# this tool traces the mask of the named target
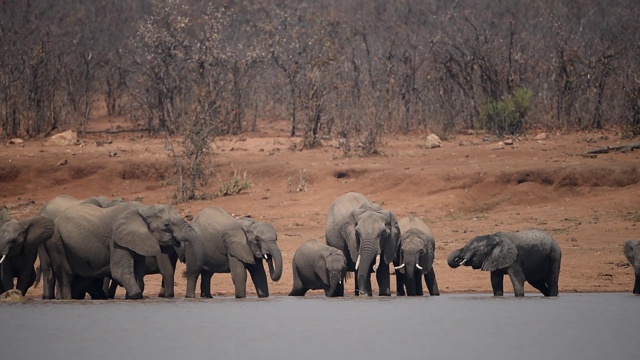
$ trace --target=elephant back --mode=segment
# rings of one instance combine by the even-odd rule
[[[398,222],[400,230],[401,235],[405,233],[411,229],[416,229],[426,234],[427,237],[434,238],[433,234],[430,228],[420,219],[412,215],[410,215],[399,220]]]

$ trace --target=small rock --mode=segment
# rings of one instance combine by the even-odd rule
[[[497,150],[504,149],[505,147],[505,143],[503,142],[499,142],[493,147],[492,148],[493,150]]]
[[[44,142],[44,145],[49,146],[58,146],[71,145],[75,145],[78,141],[77,133],[71,130],[68,130],[61,133],[52,136]]]
[[[548,133],[541,133],[537,135],[534,138],[534,140],[544,140],[548,139]]]
[[[506,139],[503,141],[504,145],[513,145],[514,143],[513,139]]]
[[[67,165],[68,162],[66,158],[62,160],[57,163],[57,166],[60,166]]]
[[[14,139],[9,140],[7,144],[10,145],[15,145],[24,146],[24,141],[18,138],[14,138]]]
[[[434,134],[429,134],[431,135],[428,135],[425,141],[423,146],[428,149],[437,148],[437,147],[441,147],[441,140],[438,136]]]
[[[111,157],[117,157],[118,155],[116,151],[109,151],[108,156]]]

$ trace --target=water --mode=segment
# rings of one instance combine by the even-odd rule
[[[487,294],[472,295],[452,294],[438,297],[406,298],[359,298],[327,299],[323,297],[250,299],[219,298],[208,300],[83,301],[74,302],[34,301],[24,304],[0,304],[0,358],[5,359],[185,359],[191,358],[218,359],[246,359],[259,357],[266,359],[404,359],[448,358],[477,359],[634,359],[640,354],[640,297],[629,294],[562,294],[557,299],[536,296],[495,298]]]

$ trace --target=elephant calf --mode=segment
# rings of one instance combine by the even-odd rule
[[[561,260],[561,250],[556,241],[547,233],[538,229],[529,229],[517,232],[499,232],[495,234],[479,236],[472,239],[463,247],[450,253],[447,264],[454,269],[462,265],[491,272],[491,280],[494,296],[503,296],[503,275],[508,273],[513,285],[515,296],[524,296],[524,281],[526,281],[546,296],[558,296],[558,283]]]
[[[624,245],[624,252],[625,256],[634,269],[635,277],[633,292],[635,294],[640,294],[640,239],[636,240],[627,240]]]
[[[293,274],[293,287],[288,296],[304,296],[309,289],[323,289],[327,297],[344,296],[344,281],[347,269],[346,264],[346,259],[342,251],[322,243],[316,240],[309,240],[301,245],[296,251],[294,255],[292,264]]]
[[[413,216],[401,218],[398,222],[401,234],[400,241],[400,249],[398,258],[394,262],[396,273],[396,277],[397,295],[405,295],[405,287],[406,289],[406,295],[412,296],[416,295],[423,296],[422,277],[423,274],[430,295],[434,296],[440,295],[433,266],[435,255],[435,242],[433,234],[429,227],[421,220]]]

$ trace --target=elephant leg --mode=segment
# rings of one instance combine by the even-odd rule
[[[199,295],[203,298],[212,298],[211,287],[211,281],[214,274],[213,272],[205,271],[203,270],[201,273],[201,280],[200,284],[201,290],[201,295]]]
[[[36,275],[33,266],[27,266],[27,268],[22,271],[18,276],[16,284],[16,289],[20,290],[23,296],[26,296],[27,290],[35,283]]]
[[[636,273],[635,276],[635,281],[634,285],[633,294],[640,294],[640,274]]]
[[[418,276],[415,277],[415,283],[416,295],[418,296],[422,296],[424,295],[422,283],[422,277],[418,275]]]
[[[344,297],[344,282],[343,282],[337,286],[335,294],[336,297]]]
[[[549,289],[546,284],[545,280],[539,279],[541,280],[532,281],[528,281],[530,285],[537,289],[538,290],[545,296],[549,296]]]
[[[55,299],[55,294],[56,284],[51,266],[51,261],[49,256],[44,245],[41,245],[38,249],[38,257],[40,261],[40,267],[42,283],[42,299]]]
[[[115,279],[105,278],[106,285],[108,285],[108,287],[106,291],[107,297],[107,298],[112,299],[114,299],[116,295],[117,289],[120,285]]]
[[[157,295],[160,297],[174,298],[174,282],[175,266],[176,262],[172,260],[168,254],[160,254],[162,255],[156,256],[157,265],[159,269],[162,276],[162,285],[164,291]]]
[[[523,272],[521,268],[516,264],[514,264],[508,268],[508,274],[511,280],[514,289],[514,293],[516,297],[520,297],[524,296],[524,285],[525,277]]]
[[[294,263],[293,268],[293,284],[292,289],[288,295],[289,296],[304,296],[306,293],[308,289],[305,288],[299,276],[296,265]],[[328,290],[324,292],[327,293]]]
[[[104,290],[104,278],[97,278],[95,279],[88,279],[86,286],[86,291],[90,296],[94,300],[103,300],[108,299],[107,293]]]
[[[376,272],[376,277],[379,288],[379,296],[391,296],[390,285],[390,276],[389,265],[381,261],[380,265]],[[371,292],[369,283],[369,289],[367,289],[370,294]]]
[[[558,288],[561,259],[557,257],[554,261],[551,267],[551,272],[548,280],[547,281],[547,285],[549,289],[549,296],[558,296],[558,292],[559,292]],[[636,284],[638,283],[636,280]],[[639,291],[640,294],[640,288]]]
[[[494,295],[495,296],[503,296],[503,281],[504,277],[502,272],[500,270],[496,270],[491,272],[491,283]]]
[[[122,247],[118,244],[114,242],[110,257],[110,266],[113,279],[125,288],[126,292],[125,299],[140,299],[143,297],[139,279],[143,277],[145,272],[144,257],[134,253],[126,248]],[[143,260],[134,259],[136,257],[140,257]]]
[[[14,288],[14,284],[13,279],[14,277],[13,272],[7,261],[0,265],[2,267],[0,268],[1,280],[2,292],[7,291]]]
[[[397,269],[395,273],[396,277],[396,290],[397,296],[403,296],[406,294],[405,291],[405,287],[406,275],[398,270]]]
[[[134,257],[134,277],[137,284],[140,290],[142,299],[144,291],[145,286],[144,281],[144,277],[146,273],[145,257],[137,254]]]
[[[440,295],[437,283],[435,272],[436,271],[432,268],[428,273],[424,274],[424,277],[425,281],[428,291],[431,296],[438,296]]]
[[[259,298],[265,298],[269,296],[268,284],[266,272],[263,265],[263,261],[259,261],[254,265],[248,266],[247,269],[248,269],[257,294]]]
[[[235,298],[246,298],[246,292],[247,270],[245,267],[244,263],[232,256],[229,256],[229,262],[231,275],[235,290]]]

